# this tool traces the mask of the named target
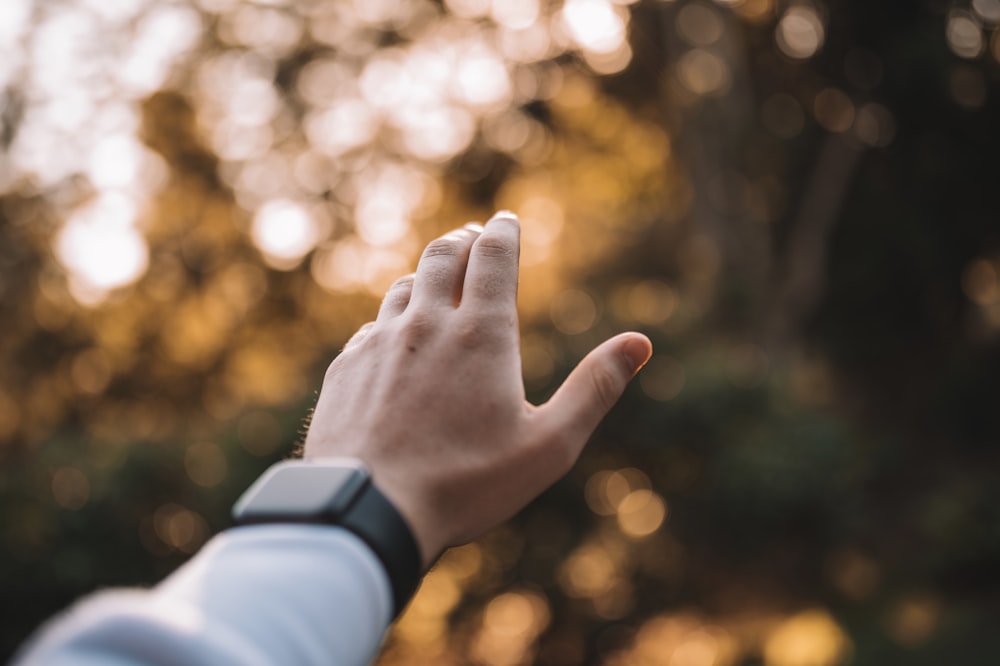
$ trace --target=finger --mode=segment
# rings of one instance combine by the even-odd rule
[[[450,232],[432,241],[425,249],[418,263],[410,301],[415,306],[433,306],[446,304],[454,308],[462,294],[462,286],[471,247],[482,231],[482,227],[477,224],[469,224],[464,227]]]
[[[637,333],[624,333],[606,341],[590,352],[576,367],[548,402],[539,410],[543,419],[547,420],[552,432],[562,432],[581,449],[600,421],[617,401],[628,383],[648,360],[652,352],[652,346],[647,337]]]
[[[375,325],[375,322],[368,322],[360,327],[358,331],[351,337],[345,345],[343,351],[347,351],[359,345],[369,333]]]
[[[474,308],[489,307],[516,308],[520,230],[520,226],[516,215],[508,211],[500,211],[491,218],[473,245],[468,262],[462,294],[462,305]]]
[[[389,288],[383,300],[378,313],[376,321],[383,321],[399,315],[403,313],[410,301],[414,282],[414,275],[411,274],[397,279]]]

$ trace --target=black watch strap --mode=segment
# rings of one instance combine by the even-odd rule
[[[394,604],[393,619],[399,615],[415,591],[421,578],[421,559],[418,546],[409,526],[396,508],[370,481],[365,486],[337,524],[354,533],[368,545],[381,561],[388,575],[392,589]]]
[[[419,548],[410,527],[400,512],[372,482],[369,470],[357,459],[326,458],[322,459],[285,461],[273,465],[244,492],[233,507],[233,519],[240,525],[267,523],[302,523],[339,526],[357,535],[380,560],[389,579],[393,600],[393,619],[400,614],[418,585],[422,572]]]

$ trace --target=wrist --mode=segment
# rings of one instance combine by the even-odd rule
[[[424,571],[425,560],[410,524],[393,502],[376,487],[367,468],[359,460],[346,458],[315,459],[286,461],[272,466],[242,495],[234,506],[233,517],[238,524],[297,523],[335,525],[348,530],[364,541],[381,562],[387,574],[393,594],[395,614],[399,614],[412,595]]]
[[[440,512],[433,510],[434,503],[429,500],[425,485],[417,481],[423,476],[411,471],[400,473],[393,467],[363,458],[358,458],[370,473],[372,483],[389,501],[393,507],[402,517],[417,545],[421,574],[425,573],[451,544],[447,531],[448,523],[440,518]],[[309,448],[308,441],[303,460],[325,460],[330,456],[316,453],[316,446]]]
[[[417,549],[419,553],[420,569],[422,573],[427,572],[448,546],[447,540],[440,528],[440,520],[434,521],[434,511],[422,509],[423,503],[415,500],[396,484],[384,480],[377,484],[387,498],[398,511],[408,526],[417,545]]]

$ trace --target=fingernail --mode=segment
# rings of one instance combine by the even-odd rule
[[[652,348],[648,341],[644,338],[633,338],[626,341],[622,348],[623,354],[628,362],[634,376],[648,361],[652,354]]]
[[[500,210],[495,213],[490,219],[490,221],[501,219],[509,219],[514,221],[518,221],[518,218],[516,214],[508,210]]]
[[[464,225],[465,230],[466,229],[477,233],[481,233],[484,229],[483,225],[473,222],[471,222]]]

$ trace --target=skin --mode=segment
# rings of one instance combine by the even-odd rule
[[[350,456],[362,459],[371,468],[374,482],[411,524],[426,569],[445,548],[471,541],[512,516],[571,469],[594,429],[652,353],[651,342],[638,332],[622,333],[599,345],[583,359],[548,402],[538,407],[526,402],[521,371],[516,303],[520,226],[514,214],[501,211],[484,226],[468,225],[432,241],[424,250],[415,273],[398,279],[388,290],[375,321],[362,326],[329,367],[304,446],[304,457]]]

